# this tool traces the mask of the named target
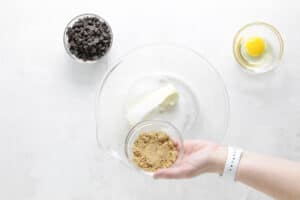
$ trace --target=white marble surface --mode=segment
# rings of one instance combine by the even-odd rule
[[[218,199],[222,200],[243,199],[269,199],[240,185],[231,185],[214,176],[182,181],[154,181],[139,175],[107,157],[96,145],[94,110],[95,92],[103,74],[107,69],[102,65],[85,66],[74,63],[66,54],[62,42],[62,36],[65,25],[75,15],[87,12],[94,12],[106,18],[110,23],[114,32],[114,46],[109,56],[112,61],[134,47],[147,43],[160,42],[171,42],[191,47],[206,56],[216,67],[223,77],[229,93],[231,105],[231,118],[229,130],[225,142],[240,146],[247,149],[286,157],[291,159],[300,160],[300,8],[298,1],[270,0],[236,1],[231,0],[223,1],[212,0],[208,1],[194,1],[156,0],[150,1],[136,0],[132,1],[100,0],[45,1],[33,0],[22,1],[12,0],[2,2],[0,8],[0,64],[1,68],[0,79],[0,199],[7,200],[94,200],[98,199],[109,200],[121,199],[125,200],[144,199]],[[261,76],[249,76],[239,70],[232,54],[232,38],[238,28],[245,24],[257,20],[266,21],[276,26],[282,34],[285,42],[285,52],[280,68],[275,72]]]

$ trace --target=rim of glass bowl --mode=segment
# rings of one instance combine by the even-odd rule
[[[100,98],[102,90],[106,83],[106,82],[110,76],[118,67],[126,57],[141,49],[158,46],[166,46],[183,49],[191,52],[205,61],[213,72],[215,72],[222,85],[224,97],[225,97],[225,99],[226,109],[225,107],[227,119],[226,116],[224,120],[225,127],[224,131],[224,135],[221,139],[221,142],[223,142],[225,137],[228,135],[228,127],[230,119],[230,102],[228,92],[224,81],[222,77],[216,68],[203,56],[192,48],[172,43],[152,43],[136,47],[130,50],[118,59],[116,59],[116,62],[113,62],[112,66],[105,74],[100,82],[96,95],[95,100],[95,106],[96,112],[95,110],[96,126],[96,140],[99,148],[103,150],[104,153],[108,156],[116,159],[120,161],[124,164],[123,159],[118,156],[114,154],[115,153],[106,149],[105,150],[105,145],[101,143],[101,138],[99,135],[100,126],[99,126],[97,121],[98,117],[98,99]]]
[[[171,127],[178,138],[178,141],[175,141],[179,143],[178,155],[176,161],[170,167],[170,168],[177,165],[182,159],[184,154],[183,141],[182,135],[180,132],[174,125],[167,121],[163,120],[145,120],[138,123],[131,128],[127,134],[125,141],[125,147],[124,149],[125,153],[128,163],[130,163],[130,167],[135,169],[140,172],[147,175],[153,175],[154,172],[149,172],[142,169],[135,165],[130,157],[130,149],[131,147],[129,143],[132,136],[133,136],[136,134],[140,134],[139,131],[141,129],[145,127],[157,124],[161,124],[167,126],[167,127]]]
[[[235,59],[238,63],[240,67],[243,71],[247,72],[250,74],[262,74],[273,71],[274,70],[278,67],[278,65],[282,58],[284,51],[284,42],[280,33],[274,26],[265,22],[258,21],[256,22],[249,23],[241,27],[235,35],[233,41],[233,54]],[[246,68],[244,64],[241,62],[236,54],[236,46],[237,40],[241,32],[248,28],[252,26],[257,26],[257,25],[266,27],[267,28],[271,30],[276,36],[278,40],[280,46],[279,55],[276,59],[272,65],[273,66],[269,69],[258,72],[255,72]]]
[[[113,42],[113,33],[111,27],[107,21],[102,17],[99,16],[99,15],[91,13],[83,13],[85,14],[81,14],[74,17],[68,22],[65,28],[63,35],[63,39],[64,47],[67,53],[71,58],[79,63],[86,63],[93,64],[98,62],[104,58],[111,49]],[[69,47],[67,32],[68,28],[72,26],[75,22],[84,17],[95,17],[99,19],[99,20],[103,22],[107,25],[111,36],[111,40],[110,45],[106,51],[103,56],[101,56],[95,60],[87,60],[85,61],[77,57],[70,52]]]

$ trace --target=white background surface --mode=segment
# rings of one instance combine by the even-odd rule
[[[63,200],[170,199],[269,199],[240,185],[230,185],[213,176],[208,183],[203,177],[194,180],[178,181],[160,181],[156,182],[138,175],[107,157],[96,145],[94,110],[96,90],[106,68],[100,65],[85,66],[77,64],[68,57],[63,47],[62,37],[65,26],[71,18],[81,13],[92,12],[104,17],[110,22],[114,33],[114,44],[109,56],[112,61],[134,47],[147,43],[160,42],[169,42],[189,46],[206,56],[216,67],[224,79],[228,90],[231,104],[231,118],[229,132],[224,142],[240,146],[246,149],[282,156],[300,161],[300,5],[295,1],[256,0],[248,1],[215,1],[176,1],[172,0],[158,1],[87,0],[83,1],[75,0],[70,1],[2,0],[0,8],[0,70],[0,199],[7,200]],[[280,68],[275,72],[261,76],[249,76],[239,70],[232,54],[232,40],[235,33],[244,24],[257,20],[269,22],[278,28],[282,34],[285,42],[285,52]]]

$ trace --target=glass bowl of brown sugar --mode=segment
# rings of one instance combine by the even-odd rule
[[[129,163],[132,167],[141,172],[148,175],[151,175],[155,172],[160,169],[167,168],[171,167],[179,163],[182,158],[183,154],[183,140],[181,134],[177,128],[169,122],[160,120],[152,120],[148,121],[143,121],[135,125],[129,132],[126,138],[125,143],[125,153]]]

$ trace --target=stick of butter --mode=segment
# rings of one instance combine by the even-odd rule
[[[164,112],[169,110],[173,108],[177,104],[179,97],[179,95],[176,88],[172,85],[171,84],[167,84],[156,90],[151,92],[150,93],[145,95],[140,99],[132,105],[131,104],[128,108],[126,117],[130,125],[132,126],[141,121],[146,119],[150,114],[157,112]]]

